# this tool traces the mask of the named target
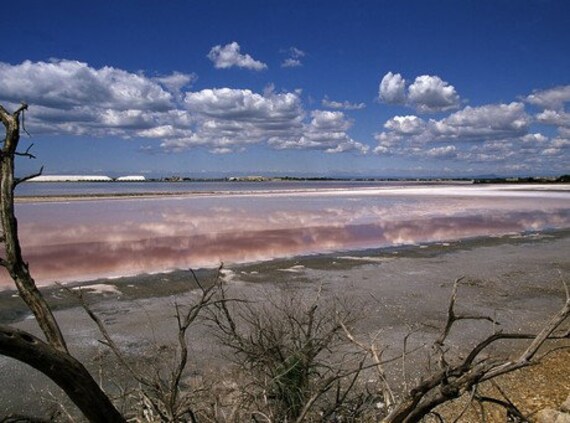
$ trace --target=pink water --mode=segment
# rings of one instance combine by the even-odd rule
[[[57,281],[66,282],[187,268],[213,267],[223,263],[247,262],[314,253],[362,249],[453,240],[477,236],[491,236],[555,228],[570,228],[570,187],[562,187],[562,191],[544,191],[483,187],[449,187],[319,190],[279,193],[241,193],[237,195],[216,195],[139,199],[122,199],[18,204],[17,212],[24,255],[37,282],[43,286]],[[3,269],[0,278],[0,289],[13,286]]]

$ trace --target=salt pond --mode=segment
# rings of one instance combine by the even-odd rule
[[[488,236],[570,227],[570,185],[534,186],[508,185],[493,186],[467,185],[404,186],[361,184],[324,184],[296,185],[279,188],[243,190],[137,198],[110,198],[79,201],[29,202],[16,204],[24,255],[37,281],[43,284],[166,271],[183,268],[214,267],[221,262],[238,263],[325,252],[354,250],[455,240],[469,237]],[[11,287],[8,275],[0,274],[0,288]]]

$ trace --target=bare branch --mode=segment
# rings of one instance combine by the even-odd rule
[[[24,102],[22,102],[20,106],[13,112],[13,116],[16,118],[24,111],[28,109],[28,104]]]
[[[65,339],[50,307],[36,284],[22,255],[14,204],[14,192],[16,185],[30,178],[14,179],[15,157],[21,155],[32,157],[29,146],[25,153],[17,154],[17,150],[20,137],[20,116],[28,108],[27,104],[23,103],[13,114],[8,113],[4,107],[0,106],[0,120],[6,129],[6,133],[0,154],[0,217],[4,255],[0,262],[7,270],[15,284],[19,294],[35,317],[38,325],[46,338],[46,343],[24,332],[19,332],[3,327],[0,337],[0,354],[12,357],[34,367],[59,385],[84,414],[90,422],[124,422],[125,420],[83,365],[69,353]]]
[[[448,364],[445,359],[445,351],[443,347],[444,343],[450,332],[455,322],[463,320],[483,320],[491,322],[495,325],[499,324],[496,320],[488,316],[464,314],[455,314],[455,305],[459,283],[465,278],[461,277],[456,279],[453,285],[451,297],[449,303],[446,322],[442,331],[434,343],[434,347],[439,353],[439,360],[440,368],[443,369],[447,368]]]
[[[31,174],[21,178],[15,178],[14,183],[14,188],[20,184],[31,179],[36,177],[42,175],[44,167],[42,166],[39,171],[33,174]]]
[[[564,306],[556,315],[554,315],[541,331],[533,340],[524,352],[520,355],[518,359],[513,362],[508,362],[496,367],[485,375],[481,380],[489,380],[499,375],[507,373],[528,365],[534,356],[547,339],[552,339],[552,333],[567,319],[570,314],[570,297],[568,297]]]
[[[484,396],[476,396],[475,400],[482,404],[483,403],[487,402],[498,405],[504,408],[507,412],[507,417],[506,421],[516,421],[523,423],[527,423],[530,421],[528,417],[524,416],[512,402],[508,401],[500,400],[496,398]],[[515,420],[513,418],[513,417],[517,419]]]
[[[182,316],[180,307],[175,302],[176,314],[176,318],[178,326],[178,345],[179,355],[178,362],[172,376],[169,395],[169,409],[174,413],[180,389],[180,382],[188,360],[188,348],[186,336],[187,331],[192,323],[197,319],[201,311],[205,308],[216,304],[218,302],[213,300],[215,293],[218,288],[218,284],[213,284],[207,288],[202,285],[194,271],[191,268],[190,270],[195,282],[199,287],[201,291],[201,296],[197,303],[190,307],[186,314]],[[192,414],[192,409],[188,411]]]
[[[547,340],[556,339],[567,339],[570,330],[560,334],[554,333],[567,318],[570,314],[570,296],[559,312],[555,314],[539,333],[535,335],[527,334],[496,333],[486,338],[472,349],[465,360],[458,365],[453,366],[448,364],[444,358],[443,343],[455,321],[460,320],[454,311],[458,281],[456,281],[451,296],[446,323],[435,344],[440,356],[441,370],[421,382],[409,392],[403,400],[387,417],[385,421],[390,422],[418,421],[426,415],[432,412],[436,406],[455,398],[472,389],[483,381],[492,379],[498,376],[532,364],[537,361],[535,356],[538,350]],[[493,343],[502,339],[528,339],[532,341],[523,353],[515,361],[494,360],[488,359],[475,363],[476,357],[486,348]],[[466,316],[470,319],[474,316]]]
[[[408,340],[412,335],[420,330],[419,327],[414,330],[410,328],[410,332],[405,336],[403,341],[402,360],[402,380],[404,391],[408,390],[407,372],[406,359],[409,354],[410,354],[407,350],[407,346]],[[419,347],[412,351],[412,353],[415,351],[423,347]]]
[[[15,156],[26,157],[32,159],[36,159],[36,156],[31,153],[30,152],[30,151],[34,144],[33,143],[29,145],[25,152],[21,153],[22,152],[15,152],[14,154]]]
[[[27,106],[26,104],[26,109],[22,110],[22,117],[21,124],[21,128],[24,132],[25,133],[30,137],[31,137],[31,135],[27,130],[25,126],[25,114],[24,110],[27,110]]]
[[[7,128],[14,123],[13,122],[14,118],[12,114],[5,109],[1,104],[0,106],[0,119],[6,128]]]
[[[70,294],[78,300],[81,306],[96,325],[104,339],[104,341],[100,341],[110,349],[125,369],[128,370],[135,380],[146,386],[151,386],[153,385],[152,381],[141,375],[137,372],[134,369],[128,362],[108,332],[106,326],[96,314],[92,310],[85,300],[83,290],[73,290],[67,287],[60,285],[66,292]]]
[[[377,371],[378,376],[381,381],[384,399],[388,407],[395,402],[395,396],[385,375],[383,364],[380,358],[383,353],[378,351],[373,341],[370,345],[366,345],[356,339],[350,332],[344,323],[341,320],[339,323],[348,339],[357,346],[371,355]]]
[[[477,391],[477,385],[475,385],[471,388],[471,392],[469,400],[467,401],[465,406],[457,417],[454,419],[453,423],[458,423],[466,412],[476,395]]]

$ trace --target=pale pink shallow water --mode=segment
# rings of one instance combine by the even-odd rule
[[[519,187],[440,186],[432,187],[298,191],[283,193],[273,192],[138,199],[122,199],[18,204],[17,212],[24,255],[37,282],[43,286],[57,281],[66,282],[187,268],[212,267],[222,262],[229,263],[249,262],[314,253],[363,249],[451,240],[479,236],[492,236],[529,231],[570,227],[570,186],[558,186],[556,191],[525,189]],[[13,286],[3,269],[0,278],[0,289]]]

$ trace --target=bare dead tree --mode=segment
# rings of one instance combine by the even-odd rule
[[[67,352],[67,346],[58,324],[44,298],[37,288],[34,280],[30,274],[28,266],[22,257],[21,248],[18,236],[17,221],[14,210],[14,191],[17,185],[26,178],[19,180],[14,178],[14,160],[17,155],[33,157],[28,151],[19,154],[17,150],[20,137],[20,117],[29,106],[22,104],[14,113],[10,113],[0,105],[0,118],[6,130],[6,136],[0,154],[0,216],[3,230],[2,239],[4,246],[5,256],[0,260],[0,264],[7,269],[15,283],[20,295],[34,315],[49,344],[63,352]]]
[[[387,423],[417,422],[429,414],[433,413],[437,406],[457,398],[466,393],[472,392],[480,383],[531,365],[539,361],[538,350],[549,340],[570,339],[570,330],[557,331],[570,315],[570,294],[567,284],[562,280],[566,295],[566,300],[562,307],[543,327],[541,331],[536,334],[529,334],[496,332],[481,341],[468,353],[466,357],[457,363],[453,363],[446,355],[445,343],[453,326],[460,320],[484,320],[495,321],[491,317],[483,316],[458,314],[454,311],[460,278],[454,284],[447,314],[446,322],[440,334],[433,345],[439,364],[439,370],[417,384],[405,394],[398,404],[383,421]],[[481,353],[494,343],[501,340],[530,340],[529,344],[525,350],[513,360],[506,360],[495,358],[480,358]],[[515,414],[517,410],[505,401],[497,400],[495,404],[502,405],[510,412]],[[479,400],[490,402],[489,398],[484,397]]]
[[[11,357],[35,368],[53,380],[69,397],[91,422],[124,422],[124,419],[84,366],[69,353],[64,337],[50,308],[37,286],[22,255],[18,232],[17,221],[14,210],[14,191],[17,185],[30,177],[18,179],[14,176],[15,156],[34,157],[28,150],[22,153],[17,150],[20,137],[20,118],[27,109],[27,104],[23,104],[11,114],[0,104],[0,119],[6,130],[6,135],[0,153],[0,216],[2,233],[0,239],[3,245],[3,255],[0,259],[0,265],[7,269],[16,286],[21,297],[32,312],[47,341],[47,343],[26,332],[14,329],[5,325],[0,325],[0,354]]]

